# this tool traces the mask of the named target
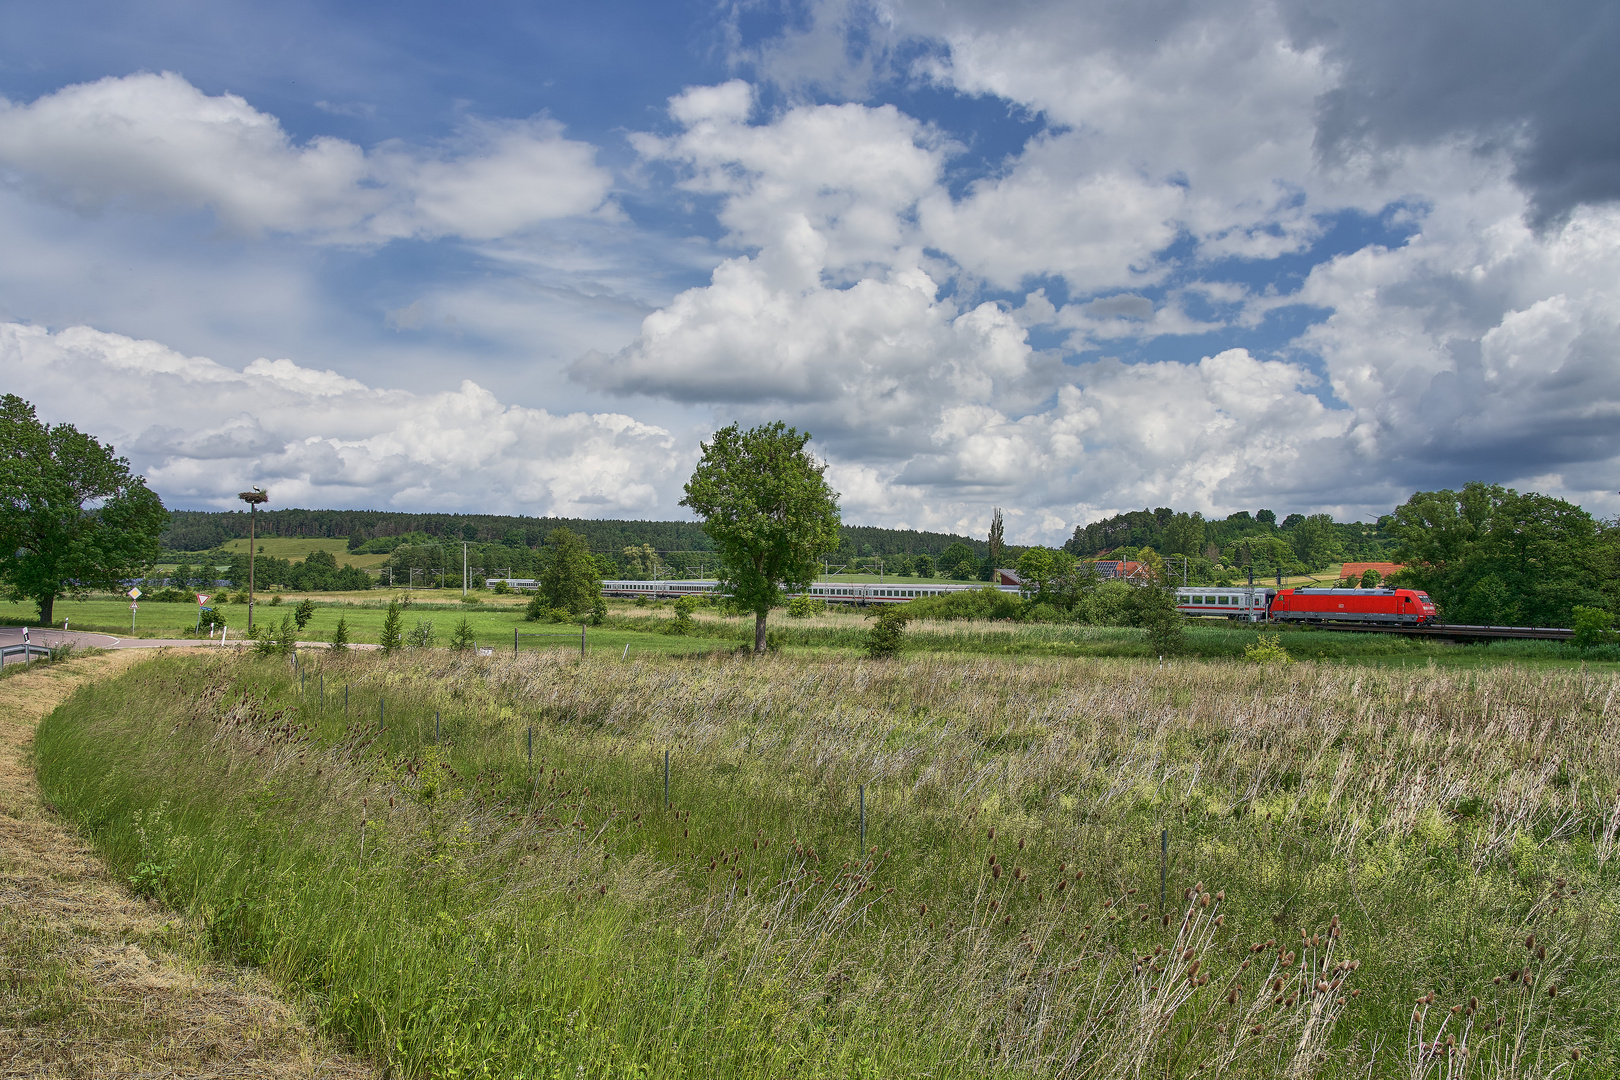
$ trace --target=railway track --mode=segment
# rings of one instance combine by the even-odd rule
[[[1449,624],[1425,624],[1410,626],[1325,621],[1293,624],[1306,625],[1326,630],[1394,634],[1458,641],[1474,641],[1520,639],[1567,641],[1572,639],[1574,631],[1568,628],[1526,627]]]

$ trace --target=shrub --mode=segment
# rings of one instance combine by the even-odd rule
[[[824,599],[802,594],[791,598],[786,611],[790,617],[802,618],[825,612],[827,607]]]
[[[507,595],[511,590],[508,584],[505,580],[498,580],[492,588],[492,592],[497,595]]]
[[[1254,643],[1245,646],[1244,653],[1245,659],[1258,664],[1275,663],[1288,664],[1294,662],[1276,633],[1260,635]]]
[[[332,635],[329,645],[330,650],[335,652],[348,651],[348,633],[345,616],[340,615],[338,624]]]
[[[907,618],[942,619],[1014,619],[1021,615],[1024,608],[1023,601],[1015,595],[1004,593],[992,586],[914,599],[902,606],[908,611]]]
[[[315,613],[315,604],[311,599],[306,598],[297,605],[294,614],[294,618],[298,630],[303,631]]]
[[[903,632],[910,615],[900,606],[892,606],[883,609],[876,617],[876,622],[868,632],[865,646],[868,657],[875,659],[890,658],[898,655],[903,645]]]
[[[1604,609],[1585,606],[1574,606],[1573,611],[1573,626],[1574,632],[1572,643],[1575,647],[1584,651],[1599,645],[1613,642],[1616,635],[1611,628],[1615,617]]]
[[[1149,643],[1154,650],[1162,655],[1172,655],[1181,651],[1185,640],[1185,618],[1176,606],[1175,593],[1172,589],[1150,586],[1133,590],[1131,607],[1134,622],[1146,630]]]
[[[281,605],[283,602],[283,598],[281,594],[274,594],[272,598],[267,604],[272,607]]]
[[[694,628],[694,624],[691,616],[694,609],[697,605],[695,598],[688,596],[682,596],[675,601],[673,606],[675,617],[664,629],[665,633],[677,636],[686,636],[691,634]]]
[[[474,632],[469,619],[463,616],[453,629],[449,641],[449,647],[454,651],[466,651],[474,648],[475,644]]]
[[[418,620],[407,636],[406,643],[410,648],[432,648],[436,641],[433,620]]]
[[[461,598],[461,603],[470,606],[476,606],[481,603],[481,598],[474,596],[468,595]]]

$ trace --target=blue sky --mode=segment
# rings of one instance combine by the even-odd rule
[[[826,3],[787,4],[0,4],[0,343],[9,385],[53,421],[69,421],[118,443],[172,507],[226,506],[245,482],[263,483],[279,504],[671,518],[703,437],[721,424],[783,419],[812,431],[851,522],[979,531],[997,505],[1020,541],[1055,541],[1095,517],[1142,505],[1376,516],[1417,490],[1481,479],[1555,493],[1612,516],[1620,432],[1620,94],[1601,66],[1620,30],[1610,8],[1570,5],[1528,21],[1518,6],[1303,3]]]

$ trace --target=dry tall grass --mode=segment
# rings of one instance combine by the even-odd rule
[[[483,1060],[511,1073],[563,1065],[590,1074],[791,1075],[1332,1076],[1544,1076],[1615,1071],[1617,1029],[1603,995],[1616,976],[1617,681],[1578,671],[1459,671],[928,658],[886,663],[827,659],[586,661],[543,654],[512,661],[349,657],[297,676],[274,662],[192,658],[130,677],[117,694],[63,710],[43,772],[64,801],[100,818],[107,849],[213,920],[219,941],[331,1000],[328,1020],[370,1051],[424,1076]],[[1168,833],[1167,906],[1159,903],[1161,837]],[[663,806],[662,761],[671,752],[671,804]],[[858,841],[863,788],[868,842]]]

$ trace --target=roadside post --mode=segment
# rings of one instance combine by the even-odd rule
[[[130,588],[127,593],[131,601],[131,632],[134,633],[137,607],[137,603],[142,593],[138,586],[135,586]]]

